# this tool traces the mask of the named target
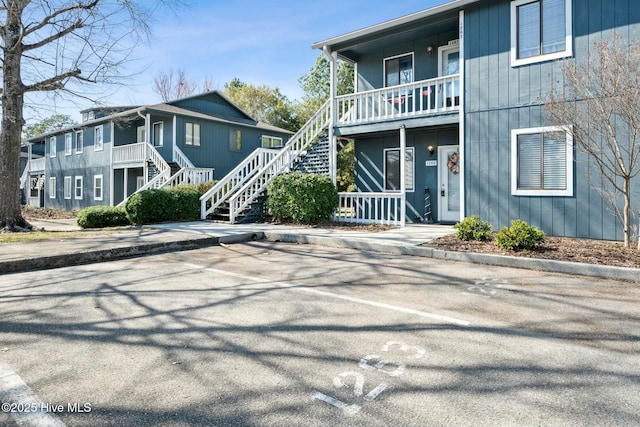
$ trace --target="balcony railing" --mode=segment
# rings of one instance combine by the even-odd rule
[[[45,159],[43,156],[42,158],[34,159],[29,160],[28,164],[29,166],[29,171],[32,172],[37,172],[44,171],[45,169]]]
[[[143,142],[112,147],[113,165],[134,164],[144,163],[147,159],[147,143]]]
[[[339,194],[339,206],[334,215],[334,221],[339,222],[364,223],[371,224],[405,226],[403,203],[403,198],[401,193],[391,193],[343,192]]]
[[[373,123],[406,118],[419,117],[459,111],[460,78],[458,74],[411,83],[403,85],[339,96],[337,99],[338,103],[338,125],[346,126]]]

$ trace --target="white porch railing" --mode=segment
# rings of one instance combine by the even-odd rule
[[[460,78],[458,74],[411,83],[403,85],[339,96],[337,99],[338,103],[338,125],[350,125],[372,123],[405,118],[440,114],[459,110]]]
[[[164,187],[169,187],[188,184],[199,184],[213,180],[214,169],[210,168],[182,168],[167,181],[161,185]]]
[[[139,163],[144,163],[147,159],[146,155],[148,143],[143,142],[141,143],[137,143],[118,146],[114,146],[112,149],[112,161],[114,165],[132,164]]]
[[[201,219],[204,219],[216,209],[246,182],[250,178],[272,159],[278,153],[278,149],[271,149],[259,148],[254,151],[223,178],[213,187],[200,198],[201,204]]]
[[[372,224],[404,226],[405,220],[402,207],[403,201],[402,193],[347,192],[343,192],[339,194],[339,206],[334,215],[334,221],[339,222],[365,223]]]
[[[316,113],[287,143],[261,170],[245,183],[241,189],[231,196],[229,200],[230,210],[229,222],[234,223],[237,216],[266,190],[267,186],[275,176],[291,169],[293,163],[328,127],[330,123],[330,101],[327,101]]]
[[[173,149],[173,161],[178,164],[181,168],[194,168],[195,166],[190,160],[182,151],[178,146],[174,144]]]
[[[34,159],[29,160],[28,164],[28,168],[30,172],[35,172],[44,171],[45,169],[45,159],[43,156],[42,158]]]
[[[137,193],[141,191],[153,188],[160,188],[168,181],[171,176],[171,170],[168,164],[157,150],[149,143],[144,142],[113,147],[112,152],[112,162],[114,166],[132,165],[141,166],[149,160],[153,163],[158,173],[154,178],[150,180],[143,186],[134,192],[133,194]],[[123,201],[118,204],[118,206],[123,206],[131,195],[125,197]]]

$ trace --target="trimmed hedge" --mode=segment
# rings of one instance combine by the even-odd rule
[[[490,240],[492,236],[492,224],[488,222],[480,220],[479,216],[476,215],[467,217],[462,221],[457,223],[452,227],[456,230],[456,238],[463,240],[476,240],[483,241]]]
[[[495,237],[496,244],[503,250],[530,250],[545,242],[545,235],[543,231],[534,226],[528,225],[525,221],[519,220],[512,220],[510,228],[504,227],[499,230]]]
[[[268,192],[267,205],[269,214],[279,221],[291,221],[297,223],[316,223],[330,220],[339,203],[339,197],[335,186],[329,177],[318,175],[294,172],[277,176],[268,186]]]
[[[200,199],[201,193],[195,190],[184,188],[177,187],[166,189],[153,189],[142,191],[131,196],[127,201],[125,205],[125,209],[127,217],[132,224],[144,224],[168,221],[190,221],[199,219],[200,213]]]
[[[94,206],[83,209],[78,212],[76,219],[79,226],[83,228],[99,228],[117,226],[123,226],[131,224],[126,214],[125,209],[121,207],[103,206]]]

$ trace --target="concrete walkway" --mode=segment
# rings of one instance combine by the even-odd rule
[[[0,244],[0,274],[59,267],[105,261],[149,254],[200,248],[223,243],[234,243],[252,240],[263,240],[310,244],[388,253],[407,256],[418,256],[443,260],[452,260],[580,275],[640,282],[640,269],[603,266],[519,257],[446,251],[422,245],[434,239],[454,232],[453,227],[440,225],[413,225],[379,232],[284,225],[262,224],[233,225],[208,221],[159,224],[138,227],[128,227],[116,229],[106,229],[101,232],[85,231],[86,236],[67,238],[63,235],[58,239],[20,243]],[[30,221],[34,226],[50,231],[70,231],[79,230],[74,220]]]

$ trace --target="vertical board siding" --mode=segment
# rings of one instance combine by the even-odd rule
[[[579,150],[575,150],[574,197],[511,196],[511,130],[550,125],[544,115],[543,104],[552,82],[563,84],[562,75],[557,62],[551,61],[515,67],[510,66],[510,0],[489,0],[467,7],[465,11],[465,61],[466,120],[465,129],[466,151],[466,215],[478,215],[492,223],[495,230],[508,224],[513,219],[522,219],[552,235],[618,240],[622,239],[622,230],[616,219],[598,193],[589,184],[589,178],[596,183],[602,182],[588,156]],[[611,39],[614,31],[626,38],[640,38],[640,8],[631,0],[582,0],[573,2],[573,47],[575,60],[579,64],[584,63],[596,40]]]

